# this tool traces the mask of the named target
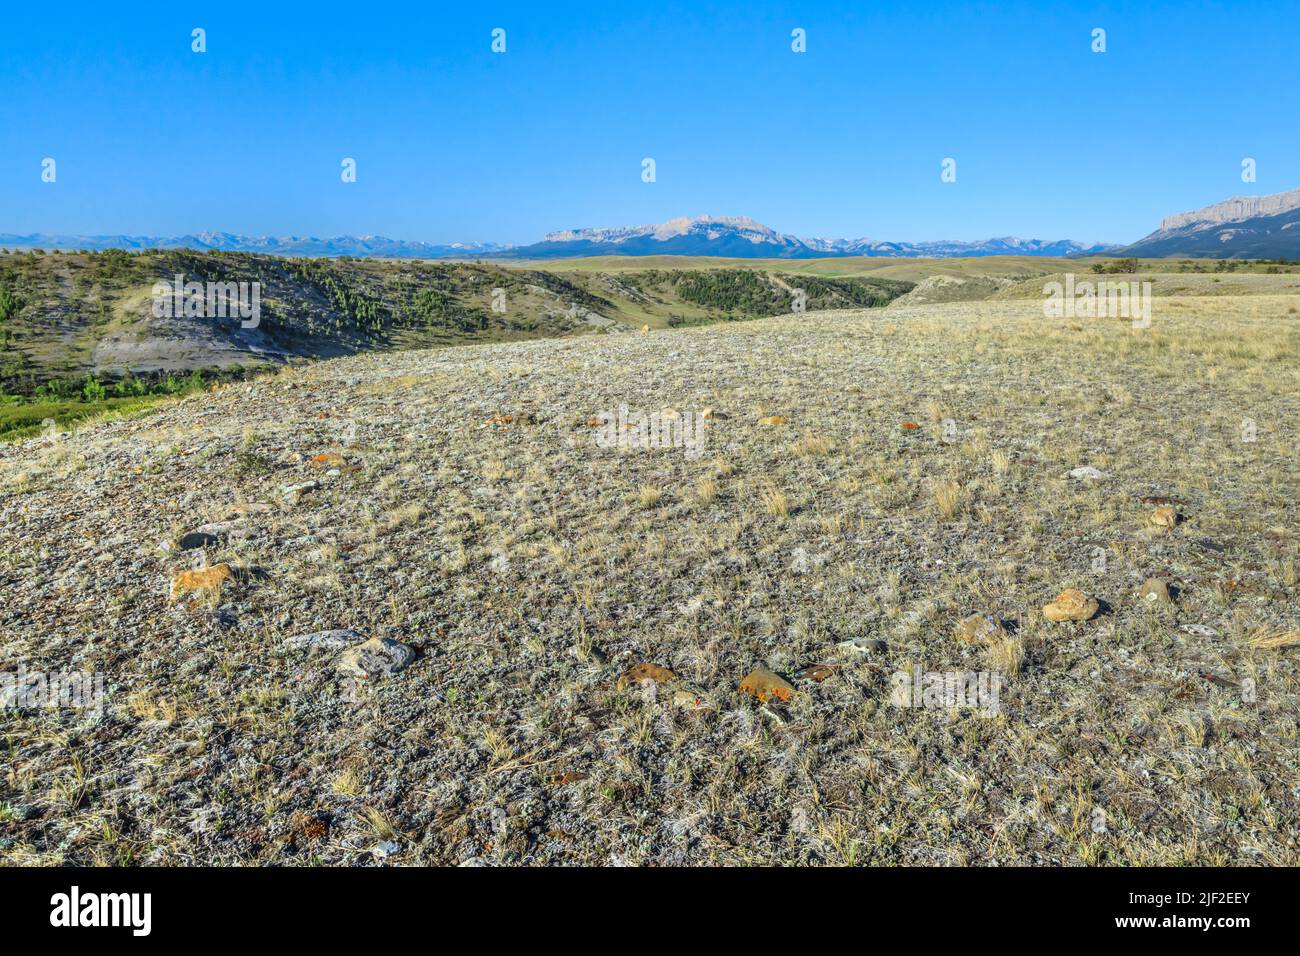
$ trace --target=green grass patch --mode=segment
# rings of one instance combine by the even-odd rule
[[[40,385],[29,395],[0,394],[0,441],[12,441],[40,434],[51,419],[59,429],[95,417],[116,418],[144,412],[168,400],[200,392],[215,384],[243,380],[272,370],[275,366],[259,366],[212,372],[195,371],[185,375],[125,376],[116,380],[82,379],[52,379]]]
[[[44,430],[46,421],[53,420],[60,429],[95,416],[122,417],[148,410],[175,396],[165,394],[107,398],[95,402],[82,399],[65,399],[49,401],[29,401],[6,395],[0,407],[0,441],[12,441],[38,435]]]

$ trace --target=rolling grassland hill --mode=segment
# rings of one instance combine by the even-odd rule
[[[364,352],[623,332],[785,314],[800,294],[807,310],[883,306],[913,286],[907,280],[872,276],[807,276],[794,280],[775,270],[727,268],[647,268],[614,272],[550,270],[519,265],[280,257],[245,253],[157,250],[132,253],[111,249],[87,253],[13,253],[0,255],[0,438],[33,434],[51,420],[62,426],[90,415],[136,413],[172,395],[284,363]],[[187,314],[181,298],[174,309],[155,312],[154,285],[196,282],[206,289],[221,284],[257,285],[259,297],[256,322],[234,315]]]
[[[0,388],[24,393],[51,379],[208,369],[383,350],[612,331],[778,315],[790,311],[795,289],[780,273],[762,270],[648,268],[617,273],[556,271],[476,263],[398,262],[375,259],[290,259],[246,253],[110,250],[88,253],[12,253],[0,256]],[[185,281],[261,283],[260,322],[248,329],[236,318],[154,316],[154,283],[172,283],[179,274]],[[882,306],[912,287],[908,281],[888,278],[809,276],[800,280],[808,310]]]
[[[171,401],[147,414],[0,445],[0,663],[4,672],[101,674],[100,708],[8,710],[0,791],[0,861],[10,864],[914,864],[1275,864],[1300,863],[1296,715],[1300,702],[1300,470],[1300,336],[1293,293],[1162,297],[1149,329],[1114,320],[1044,319],[1040,301],[951,302],[782,316],[702,327],[339,356]],[[976,676],[987,695],[972,702],[910,692],[938,675]]]

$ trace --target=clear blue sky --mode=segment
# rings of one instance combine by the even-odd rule
[[[657,222],[678,215],[747,215],[792,234],[908,240],[1001,236],[1129,241],[1153,229],[1161,216],[1240,194],[1270,193],[1300,186],[1300,10],[1295,3],[745,3],[399,3],[272,3],[29,3],[5,0],[0,16],[0,232],[178,234],[208,230],[277,235],[379,234],[402,239],[529,242],[556,228]],[[40,183],[41,159],[57,159],[57,184]],[[340,182],[341,158],[357,159],[358,182]],[[958,160],[956,184],[939,182],[943,157]],[[1258,182],[1240,181],[1242,157],[1258,160]],[[790,31],[806,28],[808,53],[791,53]],[[208,53],[191,53],[191,30],[206,28]],[[1107,29],[1107,53],[1090,52],[1092,28]],[[492,28],[506,29],[507,53],[490,52]],[[657,183],[641,182],[641,159],[657,161]]]

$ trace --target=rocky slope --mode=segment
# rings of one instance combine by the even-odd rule
[[[1300,351],[1292,296],[1171,300],[1141,333],[1125,322],[1044,321],[1040,303],[970,303],[786,317],[702,328],[342,357],[191,397],[151,414],[0,448],[0,672],[101,674],[103,710],[11,709],[5,713],[5,773],[0,775],[0,860],[5,863],[500,864],[1296,864],[1297,847],[1297,540]],[[998,708],[899,703],[890,688],[918,670],[1002,675]],[[703,421],[703,446],[613,447],[598,440],[622,404],[668,422]],[[1096,609],[1090,619],[1052,623],[1041,610],[1050,603]],[[1051,600],[1068,587],[1087,592],[1074,603]]]

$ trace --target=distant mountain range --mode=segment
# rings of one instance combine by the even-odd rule
[[[502,258],[531,260],[604,255],[640,256],[657,255],[801,259],[852,256],[897,257],[953,257],[1010,255],[1061,256],[1099,252],[1109,247],[1066,240],[1025,240],[1011,237],[972,242],[948,241],[910,243],[860,239],[801,238],[780,233],[747,217],[680,217],[658,225],[567,230],[550,233],[539,242],[518,246],[484,243],[431,244],[375,236],[322,238],[312,237],[255,237],[208,232],[174,238],[117,235],[105,236],[28,235],[0,234],[0,248],[38,248],[54,250],[167,249],[215,250],[306,257],[356,257],[454,259]]]
[[[944,241],[911,243],[882,241],[868,238],[854,239],[803,238],[781,233],[746,217],[679,217],[658,225],[570,230],[550,233],[540,242],[512,249],[506,254],[522,258],[545,258],[608,255],[674,255],[743,258],[818,258],[852,256],[893,257],[954,257],[1004,255],[1064,256],[1100,250],[1107,247],[1068,240],[1025,240],[1009,237],[972,242]]]
[[[1124,249],[1124,254],[1142,257],[1300,258],[1300,188],[1286,192],[1263,196],[1236,197],[1193,211],[1165,217],[1157,230]]]
[[[157,249],[181,249],[260,253],[293,257],[335,257],[339,256],[409,258],[471,258],[499,253],[511,247],[490,243],[468,243],[434,244],[374,236],[321,238],[313,237],[251,237],[221,232],[205,232],[170,238],[146,236],[104,235],[93,236],[32,234],[28,235],[0,234],[0,248],[31,248],[73,250],[99,250],[114,248],[130,250]]]
[[[1130,246],[1008,237],[974,241],[891,242],[866,238],[854,239],[806,238],[780,233],[747,217],[682,217],[651,225],[561,230],[547,235],[539,242],[515,246],[490,243],[435,244],[374,236],[310,237],[255,237],[209,232],[173,238],[126,236],[0,235],[0,248],[85,249],[183,249],[262,253],[298,257],[416,258],[429,259],[518,259],[537,260],[599,256],[705,256],[725,258],[807,259],[851,256],[911,258],[944,258],[1001,256],[1133,255],[1143,257],[1300,258],[1300,193],[1299,189],[1268,196],[1237,197],[1194,211],[1166,217],[1157,230]]]

